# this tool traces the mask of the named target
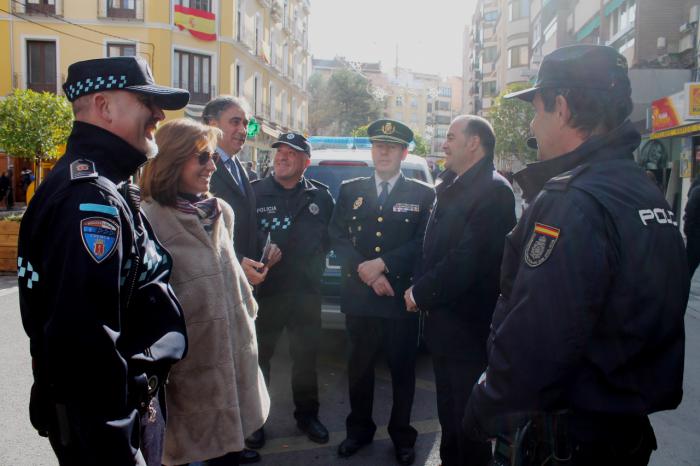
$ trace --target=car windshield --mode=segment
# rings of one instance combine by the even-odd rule
[[[342,181],[359,177],[365,177],[373,175],[373,168],[368,166],[346,165],[317,165],[308,167],[305,173],[306,178],[313,179],[327,185],[334,199],[336,200]],[[404,176],[417,179],[422,181],[426,181],[425,173],[419,169],[413,168],[402,167],[402,171]]]

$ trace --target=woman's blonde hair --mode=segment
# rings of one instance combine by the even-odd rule
[[[176,205],[176,199],[181,172],[184,164],[197,153],[209,145],[216,147],[218,139],[221,135],[221,131],[217,128],[208,126],[188,118],[180,118],[168,122],[159,127],[155,135],[155,139],[158,146],[158,155],[146,164],[141,181],[141,187],[144,198],[150,198],[163,205],[172,206]]]

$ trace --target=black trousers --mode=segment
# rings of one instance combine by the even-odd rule
[[[392,380],[393,403],[388,428],[391,439],[396,447],[409,447],[415,444],[417,432],[410,424],[410,418],[415,389],[415,363],[418,339],[418,319],[390,319],[384,318],[346,315],[346,327],[349,340],[348,376],[351,411],[346,420],[347,437],[363,442],[372,440],[376,429],[372,416],[375,373],[374,368],[379,351],[383,350],[388,362]]]
[[[271,361],[278,340],[283,329],[286,328],[289,340],[289,350],[292,361],[292,375],[291,379],[293,398],[295,408],[294,417],[299,420],[317,417],[319,408],[317,373],[317,356],[321,330],[321,296],[308,294],[285,294],[258,298],[259,308],[256,329],[259,351],[259,364],[268,387],[270,383]]]
[[[462,420],[468,399],[474,385],[485,368],[485,364],[446,357],[433,355],[433,364],[435,376],[438,415],[442,431],[440,447],[440,455],[443,466],[484,466],[488,464],[491,458],[491,446],[489,442],[477,442],[467,439],[462,428]]]

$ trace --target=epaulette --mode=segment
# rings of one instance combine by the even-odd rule
[[[568,188],[571,182],[588,168],[588,164],[583,164],[573,169],[556,176],[547,181],[544,186],[543,189],[547,190],[564,191],[568,190]]]
[[[249,180],[250,184],[252,185],[257,183],[263,180],[265,178],[258,178],[254,180]]]
[[[367,179],[367,177],[358,177],[356,178],[348,179],[341,182],[341,185],[349,184],[355,182],[357,182],[361,180]]]
[[[320,188],[328,190],[330,189],[329,186],[321,182],[314,179],[307,178],[308,181],[314,185]]]
[[[78,159],[70,164],[70,177],[72,182],[77,181],[86,180],[97,179],[99,176],[95,168],[95,164],[91,161],[86,159]]]

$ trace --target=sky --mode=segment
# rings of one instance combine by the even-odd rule
[[[381,61],[383,72],[390,72],[395,64],[397,43],[399,66],[418,72],[433,73],[448,76],[462,74],[462,38],[465,25],[470,23],[475,8],[476,0],[320,0],[311,0],[311,15],[309,21],[309,46],[315,59],[330,59],[336,56],[343,56],[347,59],[368,62]]]

